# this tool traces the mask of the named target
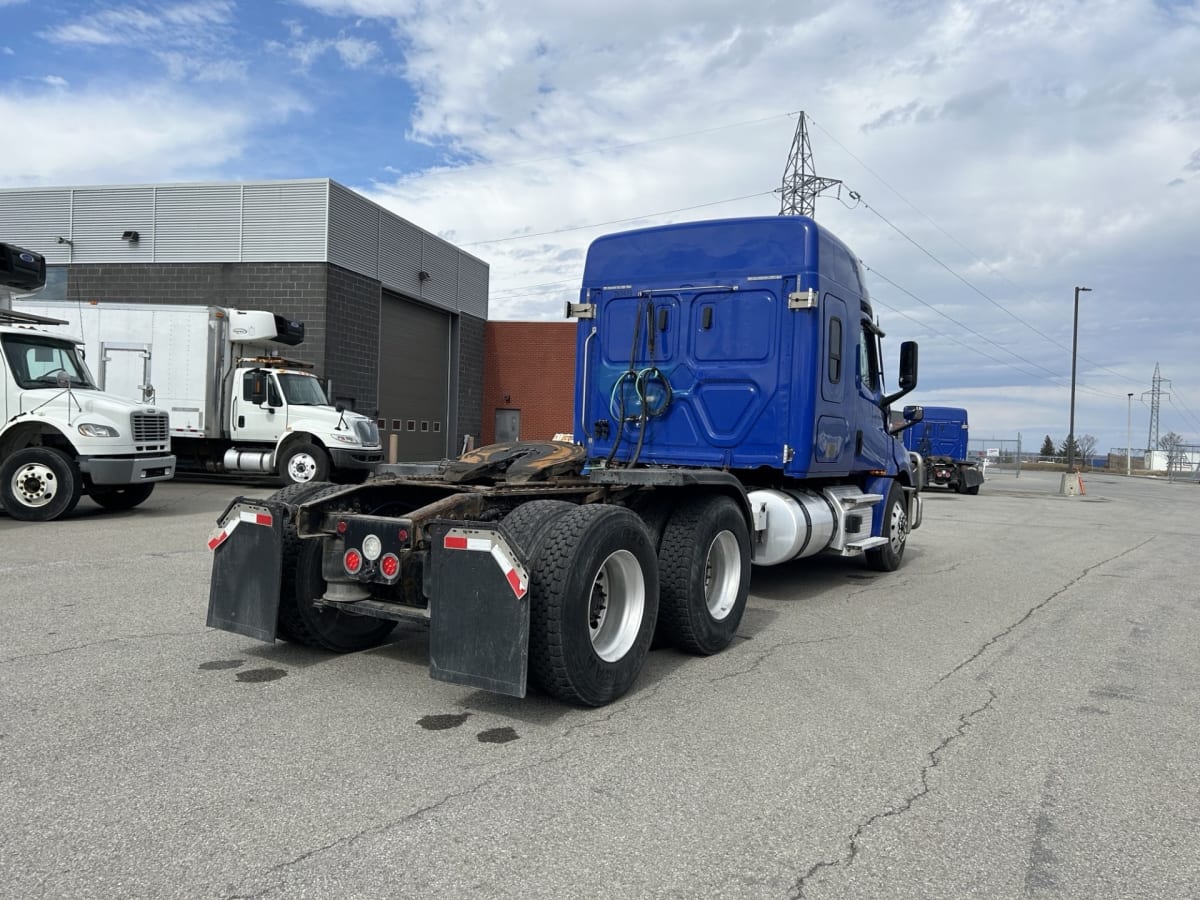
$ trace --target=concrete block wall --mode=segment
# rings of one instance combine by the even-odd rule
[[[323,374],[332,379],[333,387],[330,400],[335,403],[342,401],[349,407],[370,416],[378,409],[379,345],[381,289],[380,282],[331,264],[328,268],[327,297],[326,370]]]
[[[495,413],[497,409],[519,409],[521,414],[520,436],[522,440],[549,440],[558,432],[572,432],[573,426],[576,322],[488,322],[486,328],[482,434],[486,444],[495,441]]]
[[[484,411],[484,391],[487,329],[495,324],[473,316],[460,314],[458,324],[459,346],[458,417],[456,440],[452,456],[461,450],[466,435],[474,436],[477,447],[487,442],[482,439],[485,420]]]

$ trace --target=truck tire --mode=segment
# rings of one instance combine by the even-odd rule
[[[529,667],[532,678],[546,693],[561,701],[588,706],[601,706],[622,696],[632,686],[644,663],[654,633],[659,593],[657,559],[647,531],[637,516],[625,508],[596,504],[579,506],[562,514],[547,532],[532,566]]]
[[[898,482],[893,482],[886,497],[881,535],[887,539],[888,543],[876,549],[865,551],[867,566],[878,571],[893,571],[899,568],[902,560],[909,529],[906,500],[903,489]]]
[[[139,505],[151,496],[155,486],[153,482],[124,486],[98,486],[94,485],[89,488],[88,493],[92,500],[102,507],[109,510],[129,510]]]
[[[51,447],[29,447],[13,453],[0,467],[0,503],[12,518],[25,521],[51,521],[65,515],[74,509],[81,497],[82,479],[73,460],[63,452]]]
[[[321,572],[321,546],[318,540],[301,540],[296,533],[294,517],[290,514],[284,519],[281,561],[281,586],[276,635],[288,641],[340,653],[353,652],[376,646],[383,642],[394,629],[397,623],[365,616],[357,616],[312,604],[313,599],[324,594],[325,584]],[[325,481],[289,485],[274,493],[268,500],[293,505],[342,489]]]
[[[578,505],[566,501],[552,500],[540,500],[523,503],[501,520],[501,527],[507,537],[515,546],[524,558],[525,563],[532,565],[543,538],[552,524]]]
[[[308,441],[301,441],[289,445],[282,455],[277,466],[278,473],[286,484],[307,484],[315,482],[324,482],[328,480],[330,471],[330,460],[326,450]]]
[[[726,496],[705,496],[689,499],[675,509],[666,523],[659,549],[660,597],[658,630],[663,639],[682,650],[701,655],[710,655],[725,649],[734,638],[746,607],[750,577],[750,536],[744,517],[734,501]]]

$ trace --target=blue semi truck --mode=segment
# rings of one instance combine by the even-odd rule
[[[923,406],[921,419],[903,432],[903,443],[909,450],[920,454],[924,463],[924,487],[943,487],[964,494],[976,495],[984,481],[983,471],[976,462],[969,458],[968,449],[969,425],[967,411],[962,408]]]
[[[917,385],[917,345],[902,343],[897,389],[885,390],[881,338],[856,256],[830,232],[807,217],[761,217],[669,225],[602,236],[588,250],[579,298],[566,307],[578,324],[574,441],[495,444],[438,464],[393,467],[360,485],[294,484],[263,500],[237,497],[222,514],[208,544],[214,553],[207,624],[268,642],[280,637],[334,651],[354,651],[381,643],[399,620],[421,620],[430,628],[430,674],[437,679],[522,697],[530,680],[561,701],[598,707],[620,697],[634,683],[654,639],[698,655],[716,654],[732,642],[746,606],[752,565],[770,566],[821,553],[860,558],[877,571],[900,567],[909,532],[922,522],[920,458],[905,448],[897,433],[921,418],[919,407],[908,407],[900,424],[890,424],[890,407]]]

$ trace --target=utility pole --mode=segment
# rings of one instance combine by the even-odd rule
[[[1074,312],[1070,404],[1070,420],[1067,449],[1067,473],[1074,471],[1075,443],[1074,437],[1076,380],[1077,346],[1079,307],[1079,293],[1092,291],[1089,287],[1075,286],[1074,291]]]
[[[1127,395],[1128,401],[1127,431],[1126,466],[1126,475],[1131,476],[1131,447],[1132,401],[1133,393],[1129,391]]]
[[[826,190],[836,187],[840,196],[841,181],[817,176],[814,167],[807,129],[805,112],[801,111],[780,189],[781,199],[780,215],[802,215],[810,217],[815,216],[815,199]]]

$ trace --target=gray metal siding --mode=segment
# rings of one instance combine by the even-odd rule
[[[363,197],[335,183],[331,183],[329,193],[329,262],[372,278],[378,278],[379,241],[381,209]]]
[[[423,269],[431,276],[422,283],[421,295],[423,299],[440,307],[455,310],[458,290],[458,251],[453,246],[434,236],[427,233],[423,235],[422,252]]]
[[[195,184],[0,190],[0,232],[5,239],[44,254],[50,264],[328,262],[380,282],[382,287],[445,309],[487,318],[488,265],[328,178],[296,181],[235,184]],[[120,240],[124,231],[138,231],[140,240],[135,243]],[[59,235],[73,243],[57,244]]]
[[[487,264],[464,253],[458,253],[458,282],[457,307],[461,312],[486,320],[488,305],[489,272]]]
[[[385,287],[416,297],[420,296],[421,286],[418,273],[422,268],[421,252],[423,231],[405,220],[386,213],[380,220],[379,253],[379,278]]]
[[[327,250],[326,241],[328,220],[328,181],[258,184],[243,184],[243,218],[242,261],[326,261]]]
[[[0,234],[3,240],[27,247],[43,254],[49,264],[66,263],[69,259],[70,245],[57,243],[58,236],[70,238],[71,206],[71,191],[67,189],[27,190],[0,192]]]
[[[155,189],[155,234],[154,249],[156,261],[189,262],[217,262],[240,259],[242,216],[242,192],[240,184],[225,185],[163,186]]]
[[[74,190],[71,235],[73,242],[71,261],[77,263],[114,261],[127,262],[149,262],[154,260],[154,188],[79,188]],[[121,236],[125,231],[136,231],[139,236],[138,242],[125,242]]]

